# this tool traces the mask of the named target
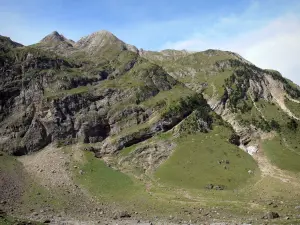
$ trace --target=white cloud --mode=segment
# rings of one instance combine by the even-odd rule
[[[273,21],[267,26],[256,32],[249,33],[248,38],[242,37],[236,39],[237,43],[232,46],[234,50],[240,52],[243,56],[259,66],[265,68],[271,68],[279,70],[282,74],[300,85],[300,63],[299,59],[300,45],[300,19],[291,16],[287,16]]]
[[[215,25],[209,32],[200,35],[195,33],[189,38],[185,40],[174,42],[169,42],[164,45],[163,48],[185,49],[194,51],[197,50],[204,50],[210,48],[227,50],[237,52],[248,60],[260,67],[275,69],[281,72],[286,77],[292,80],[298,84],[300,84],[300,63],[299,59],[300,45],[300,18],[294,15],[285,15],[268,22],[266,25],[256,29],[251,29],[246,32],[235,31],[229,36],[222,32],[218,32]],[[247,21],[242,21],[223,18],[222,21],[217,22],[219,28],[222,24],[226,28],[229,20],[231,25],[238,27],[243,26],[244,22],[247,23]],[[215,35],[208,35],[212,33]]]

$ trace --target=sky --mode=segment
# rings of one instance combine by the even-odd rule
[[[229,50],[238,53],[251,62],[264,69],[274,69],[279,71],[286,77],[300,85],[300,0],[294,0],[166,0],[153,0],[149,1],[137,0],[54,0],[50,1],[42,0],[0,0],[0,34],[11,37],[11,39],[26,45],[35,43],[54,30],[75,41],[98,30],[108,30],[125,42],[147,50],[160,50],[168,48],[181,50],[200,51],[211,49]]]

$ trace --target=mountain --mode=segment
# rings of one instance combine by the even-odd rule
[[[88,220],[93,224],[97,220],[114,218],[121,223],[126,217],[132,224],[138,219],[143,221],[155,218],[166,223],[177,223],[189,220],[201,222],[229,221],[239,223],[259,218],[264,211],[270,211],[272,206],[280,207],[281,219],[287,213],[292,222],[295,218],[289,215],[296,209],[295,199],[299,200],[300,150],[299,146],[300,88],[276,71],[259,68],[236,53],[211,49],[201,52],[178,51],[169,49],[158,52],[139,49],[122,41],[108,31],[98,31],[75,42],[54,31],[38,43],[30,46],[24,46],[0,35],[0,178],[6,182],[0,183],[0,195],[4,211],[13,216],[42,221],[51,215],[60,215],[51,219],[58,223],[68,219],[72,223]]]

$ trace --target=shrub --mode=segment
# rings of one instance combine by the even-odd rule
[[[298,124],[296,120],[295,119],[292,119],[287,123],[287,127],[291,130],[296,131],[298,127]]]
[[[234,133],[230,136],[229,141],[230,143],[238,146],[240,145],[240,136]]]
[[[272,119],[270,123],[271,129],[276,130],[280,130],[280,126],[278,122],[273,119]]]

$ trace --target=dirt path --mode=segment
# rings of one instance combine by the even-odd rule
[[[282,110],[286,113],[291,117],[297,120],[300,120],[300,118],[299,118],[292,113],[286,106],[283,99],[279,98],[277,98],[273,97],[277,100],[276,101]]]
[[[266,119],[263,113],[262,112],[257,106],[251,94],[249,94],[250,97],[255,108],[261,115],[264,120],[266,120]]]
[[[300,153],[296,151],[292,148],[290,146],[287,142],[285,138],[282,139],[285,145],[289,150],[298,155],[300,155]]]
[[[295,177],[294,177],[289,174],[288,175],[288,171],[281,170],[281,169],[271,164],[271,163],[264,153],[261,145],[260,143],[258,153],[253,156],[254,158],[257,162],[262,175],[261,178],[256,184],[260,183],[265,177],[269,176],[279,180],[282,182],[287,183],[289,183],[297,187],[300,187],[300,185],[299,180]]]
[[[300,104],[300,101],[294,99],[289,96],[286,96],[289,100],[294,102]]]

